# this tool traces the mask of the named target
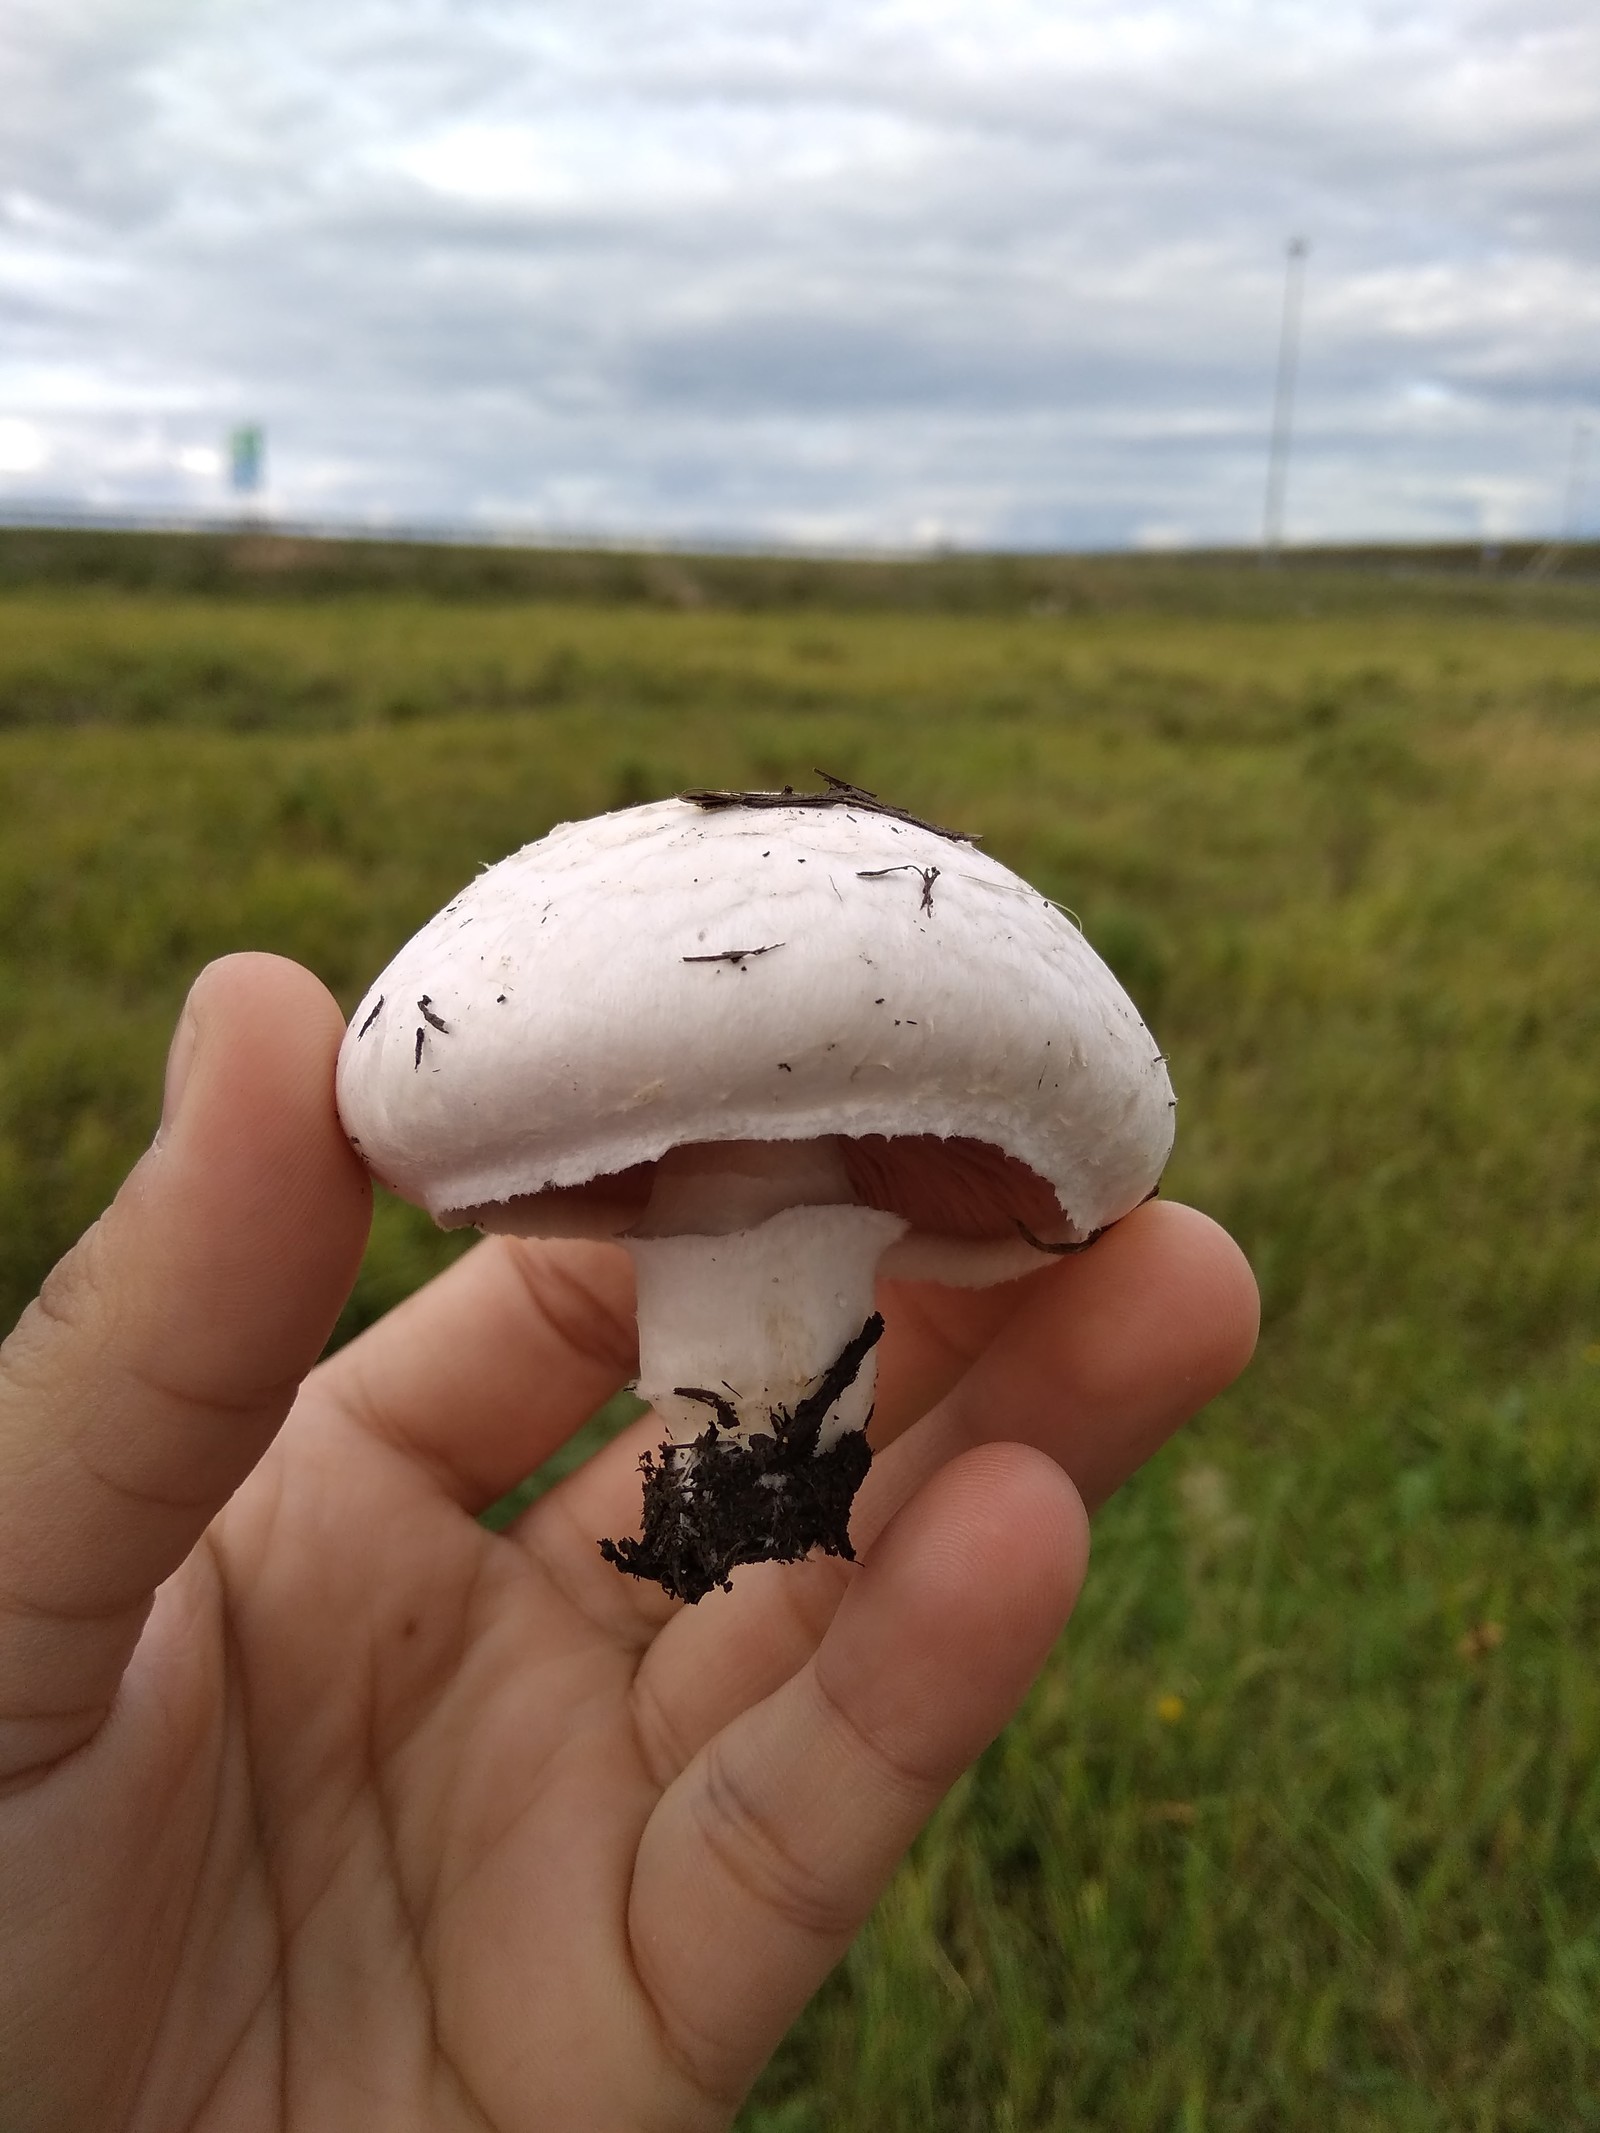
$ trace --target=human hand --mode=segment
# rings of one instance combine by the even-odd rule
[[[1000,1290],[887,1290],[873,1468],[856,1510],[858,1566],[825,1559],[739,1571],[733,1591],[686,1610],[604,1565],[595,1538],[633,1525],[646,1419],[496,1536],[472,1516],[558,1448],[634,1369],[630,1264],[615,1247],[491,1240],[316,1370],[366,1237],[369,1186],[337,1127],[331,1091],[339,1012],[310,975],[275,958],[233,957],[202,974],[175,1039],[163,1132],[0,1352],[0,2072],[8,2133],[356,2128],[651,2133],[724,2126],[785,2029],[840,1956],[935,1801],[1009,1717],[1070,1611],[1087,1556],[1086,1513],[1243,1366],[1255,1334],[1255,1290],[1237,1249],[1201,1215],[1154,1202],[1083,1254]]]

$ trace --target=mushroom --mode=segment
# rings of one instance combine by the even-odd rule
[[[637,1269],[640,1393],[654,1408],[668,1439],[645,1466],[643,1537],[599,1544],[616,1566],[696,1601],[743,1562],[796,1559],[815,1547],[849,1557],[848,1508],[869,1462],[878,1276],[976,1286],[1010,1279],[1087,1243],[1154,1191],[1172,1142],[1173,1099],[1163,1059],[1137,1011],[1070,919],[1030,885],[959,838],[832,780],[826,794],[693,794],[564,825],[480,874],[401,950],[356,1009],[338,1061],[338,1101],[345,1128],[377,1177],[441,1223],[524,1236],[614,1238]]]

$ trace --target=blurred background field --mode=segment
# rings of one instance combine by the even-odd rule
[[[1451,569],[1451,556],[1293,563],[948,558],[903,565],[318,545],[254,535],[200,539],[0,533],[0,1326],[107,1198],[155,1124],[165,1043],[187,983],[207,957],[249,945],[308,962],[349,1007],[395,946],[478,867],[563,819],[704,784],[804,784],[818,765],[963,828],[1074,910],[1159,1032],[1183,1103],[1169,1191],[1209,1209],[1240,1236],[1262,1280],[1266,1330],[1253,1371],[1103,1515],[1081,1614],[1022,1718],[958,1789],[747,2109],[748,2133],[1114,2129],[1600,2127],[1600,797],[1600,583]],[[370,1321],[461,1247],[387,1202],[341,1333]]]

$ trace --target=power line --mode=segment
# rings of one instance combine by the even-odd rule
[[[1278,359],[1264,511],[1261,551],[1263,563],[1275,560],[1283,542],[1285,497],[1292,435],[1293,404],[1298,358],[1305,263],[1309,248],[1307,240],[1295,236],[1288,243]]]

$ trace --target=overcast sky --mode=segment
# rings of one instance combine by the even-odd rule
[[[269,510],[294,518],[479,524],[540,532],[870,544],[1106,546],[1252,540],[1259,532],[1286,238],[1309,239],[1290,538],[1491,537],[1551,531],[1565,515],[1575,424],[1600,415],[1600,4],[1586,0],[648,0],[2,0],[0,44],[0,509],[50,497],[103,508],[227,509],[219,442],[232,423],[266,425]],[[1600,521],[1600,435],[1582,516]]]

